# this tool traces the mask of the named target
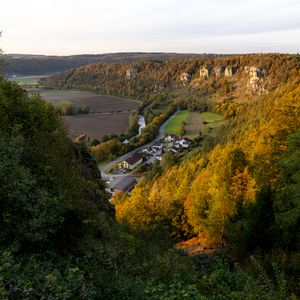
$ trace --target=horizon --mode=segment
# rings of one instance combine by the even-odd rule
[[[0,13],[0,28],[3,32],[0,42],[0,48],[7,54],[51,55],[58,56],[67,56],[71,55],[140,52],[151,52],[201,54],[205,53],[222,54],[281,53],[295,54],[299,52],[300,46],[300,3],[296,0],[288,0],[284,2],[277,0],[256,0],[250,1],[226,0],[217,0],[212,3],[207,0],[188,0],[183,4],[178,0],[154,0],[149,3],[145,0],[130,0],[126,1],[114,0],[108,2],[92,0],[88,0],[83,3],[78,0],[73,1],[71,6],[67,1],[54,0],[42,2],[35,0],[29,0],[25,2],[18,0],[13,0],[3,3]]]

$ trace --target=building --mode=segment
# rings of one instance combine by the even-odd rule
[[[165,137],[165,141],[167,142],[171,142],[175,140],[176,139],[176,135],[174,134],[167,134]]]
[[[121,167],[125,168],[126,169],[132,170],[142,163],[143,161],[143,157],[138,153],[136,152],[130,155],[121,163]]]
[[[190,141],[184,138],[185,139],[180,139],[178,142],[182,148],[189,148],[190,144]]]
[[[162,150],[163,146],[161,142],[158,141],[154,143],[152,147],[154,149],[157,151],[158,150]]]
[[[137,183],[137,181],[134,177],[128,176],[127,176],[123,178],[112,187],[112,191],[115,192],[124,192],[129,193],[134,187]]]

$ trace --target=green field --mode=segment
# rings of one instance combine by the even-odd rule
[[[201,119],[206,122],[210,123],[219,121],[223,121],[224,119],[225,118],[221,115],[216,113],[210,112],[202,112],[204,113],[200,113]]]
[[[166,127],[165,130],[165,134],[173,134],[180,135],[179,128],[181,122],[186,121],[189,115],[189,112],[186,110],[182,110],[184,111],[180,111],[173,119],[172,118]]]
[[[7,79],[10,81],[14,81],[18,83],[18,84],[22,86],[27,85],[27,86],[29,85],[34,86],[38,85],[38,81],[43,77],[48,77],[43,75],[37,75],[35,76],[29,76],[11,77]]]
[[[202,131],[202,135],[205,136],[210,136],[215,137],[218,130],[224,123],[224,117],[221,115],[216,113],[208,112],[204,112],[199,114],[203,122]]]
[[[198,113],[200,112],[191,112],[184,110],[178,113],[169,123],[165,129],[165,134],[173,134],[180,135],[179,129],[181,121],[185,121],[185,128],[186,132],[185,136],[192,139],[198,137],[200,133],[204,136],[212,136],[212,137],[216,136],[217,131],[224,123],[224,117],[221,115],[216,113],[208,112]]]

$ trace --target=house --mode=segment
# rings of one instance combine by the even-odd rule
[[[152,147],[154,149],[157,151],[160,150],[162,150],[162,146],[163,147],[161,142],[158,141],[154,143]]]
[[[112,191],[115,192],[124,192],[129,193],[134,187],[137,183],[137,181],[134,177],[128,176],[127,176],[123,178],[112,187]]]
[[[167,151],[171,152],[173,154],[177,154],[179,152],[178,149],[179,148],[172,147],[167,150]]]
[[[143,161],[143,157],[137,152],[135,152],[127,157],[121,164],[122,167],[126,169],[132,170],[142,163]]]
[[[178,143],[182,148],[189,148],[190,144],[190,140],[186,139],[187,138],[183,138],[179,140]]]
[[[176,139],[176,135],[172,134],[167,134],[165,137],[165,141],[167,142],[171,142],[175,140]]]

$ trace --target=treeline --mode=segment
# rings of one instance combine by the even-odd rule
[[[58,111],[61,116],[73,115],[84,114],[89,114],[90,112],[90,108],[88,105],[82,106],[77,106],[73,104],[67,103],[61,103],[57,108]]]
[[[4,63],[4,73],[10,75],[14,74],[17,75],[37,75],[54,73],[64,71],[68,69],[85,65],[98,61],[109,63],[130,63],[137,60],[155,60],[162,61],[182,58],[195,57],[216,56],[214,55],[210,55],[166,53],[112,53],[110,54],[84,55],[60,56],[28,55],[17,54],[13,55],[2,55]]]

